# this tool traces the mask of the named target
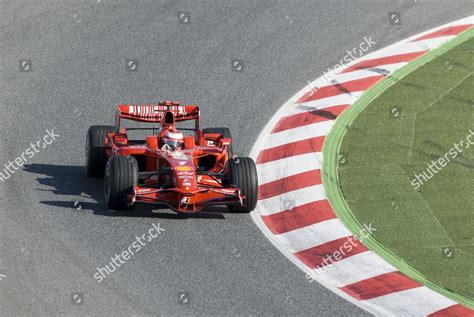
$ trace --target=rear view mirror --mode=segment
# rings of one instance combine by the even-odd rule
[[[226,146],[231,144],[232,140],[229,138],[222,138],[220,141],[222,145],[226,145]]]

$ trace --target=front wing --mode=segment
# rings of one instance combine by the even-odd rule
[[[197,212],[209,205],[237,205],[242,206],[244,197],[241,193],[239,189],[234,187],[224,188],[200,187],[195,191],[191,193],[187,192],[185,193],[177,188],[166,189],[146,188],[135,186],[130,201],[131,205],[135,202],[150,203],[163,204],[180,213],[192,213]]]

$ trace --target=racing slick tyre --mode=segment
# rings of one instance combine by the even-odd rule
[[[97,177],[103,177],[105,168],[107,162],[107,158],[105,150],[105,139],[107,136],[107,134],[115,131],[115,126],[91,126],[88,130],[85,149],[86,153],[86,171],[88,176]]]
[[[242,206],[232,205],[229,206],[230,210],[234,212],[251,212],[256,206],[258,195],[258,180],[256,166],[253,160],[248,157],[236,157],[228,161],[229,183],[240,189],[242,195],[246,196]]]
[[[132,156],[113,156],[106,164],[104,180],[104,185],[105,199],[110,209],[115,210],[130,210],[134,208],[136,204],[129,205],[129,196],[133,191],[133,187],[138,184],[138,177],[139,169],[137,160]]]
[[[203,133],[206,134],[219,134],[223,135],[224,138],[227,138],[232,139],[231,133],[229,128],[225,127],[215,127],[213,128],[207,128],[203,129]],[[231,144],[227,146],[228,152],[230,153],[229,157],[232,157],[233,153],[234,153],[233,150],[232,142]]]

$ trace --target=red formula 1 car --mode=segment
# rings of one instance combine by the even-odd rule
[[[188,213],[196,212],[209,205],[228,205],[233,212],[250,212],[255,208],[258,194],[258,184],[256,168],[253,159],[246,157],[236,157],[232,155],[232,138],[228,128],[209,128],[201,130],[199,126],[200,112],[198,106],[190,105],[183,106],[173,102],[161,102],[157,104],[135,105],[118,105],[115,126],[91,126],[88,131],[86,142],[86,171],[89,176],[99,177],[104,176],[105,198],[109,207],[114,210],[133,209],[136,202],[165,204],[177,212]],[[137,130],[149,131],[144,140],[131,140],[128,135]],[[131,120],[147,123],[148,127],[124,128],[123,123]],[[195,120],[194,128],[177,128],[176,123],[189,120]],[[184,136],[181,131],[188,132]]]

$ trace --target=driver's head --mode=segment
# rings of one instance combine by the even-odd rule
[[[173,150],[181,149],[184,143],[184,141],[182,133],[177,130],[173,128],[174,129],[168,129],[165,133],[162,139],[162,143],[167,145]]]

